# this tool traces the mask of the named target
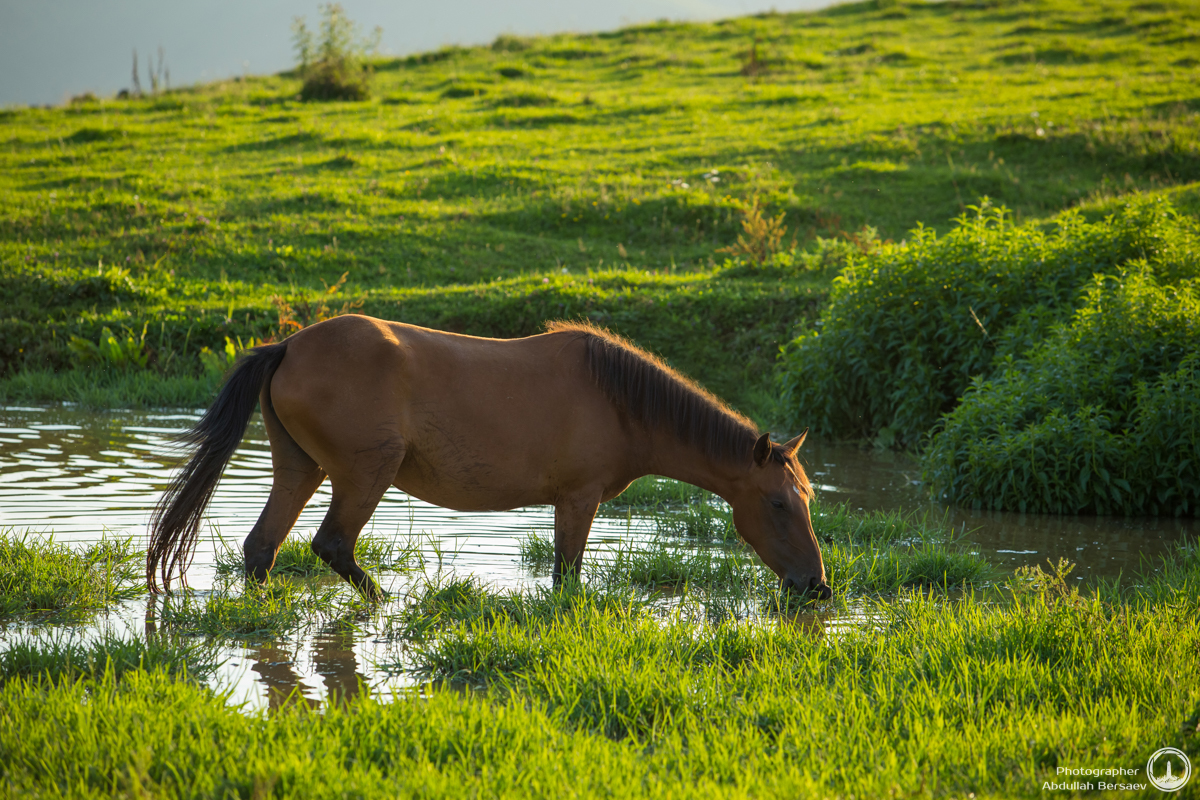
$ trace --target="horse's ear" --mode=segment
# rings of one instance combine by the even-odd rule
[[[806,438],[808,431],[807,427],[802,433],[782,446],[789,457],[794,456],[797,451],[799,450]]]
[[[770,440],[770,432],[761,435],[756,442],[753,451],[753,457],[757,466],[761,467],[765,465],[770,457],[771,451],[773,446]]]

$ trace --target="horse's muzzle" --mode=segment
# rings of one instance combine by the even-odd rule
[[[788,576],[782,582],[781,587],[783,591],[793,593],[809,599],[822,600],[829,600],[832,596],[832,589],[825,581],[816,577],[811,577],[806,580]]]

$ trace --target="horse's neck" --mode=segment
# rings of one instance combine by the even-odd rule
[[[652,447],[645,469],[646,474],[660,475],[697,486],[730,501],[736,487],[744,477],[745,468],[712,458],[698,448],[678,441],[671,437],[659,436]]]

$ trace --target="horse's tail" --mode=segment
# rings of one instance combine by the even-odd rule
[[[224,468],[235,452],[258,402],[261,389],[273,374],[286,353],[286,342],[254,348],[241,358],[213,403],[195,427],[181,437],[183,441],[196,447],[193,456],[174,479],[158,504],[153,515],[146,567],[147,584],[151,592],[158,593],[156,573],[161,573],[164,589],[169,590],[172,577],[177,569],[181,577],[191,563],[203,513],[215,490]]]

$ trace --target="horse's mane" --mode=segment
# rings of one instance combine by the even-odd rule
[[[710,392],[670,367],[659,358],[617,335],[588,323],[556,321],[547,324],[547,332],[573,334],[584,343],[587,364],[596,383],[608,399],[634,422],[649,430],[668,430],[712,459],[735,463],[749,461],[758,433],[756,426],[745,416],[733,410]],[[781,448],[772,451],[776,461],[787,464]]]

